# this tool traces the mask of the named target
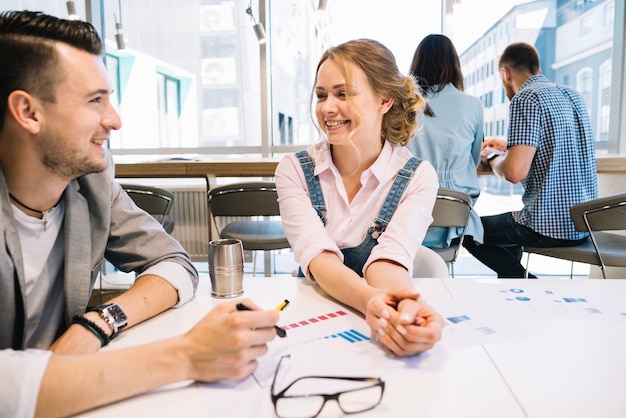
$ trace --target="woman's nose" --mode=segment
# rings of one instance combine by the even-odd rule
[[[336,112],[337,107],[335,101],[332,97],[328,97],[324,102],[324,103],[322,107],[322,111],[324,114],[328,114]]]

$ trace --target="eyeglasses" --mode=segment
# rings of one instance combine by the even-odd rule
[[[271,397],[276,415],[280,418],[314,418],[318,416],[328,400],[335,400],[344,414],[358,413],[373,409],[381,402],[384,391],[385,383],[380,378],[370,377],[307,376],[298,378],[285,387],[281,392],[275,393],[276,380],[283,361],[291,355],[283,355],[280,359],[275,371],[271,387]],[[329,392],[337,389],[335,393],[315,393],[321,388],[326,388]],[[345,390],[347,385],[352,387]],[[340,386],[343,390],[337,390]]]

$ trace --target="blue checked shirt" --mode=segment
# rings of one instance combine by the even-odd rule
[[[510,101],[509,115],[510,119],[507,146],[528,145],[537,149],[527,177],[521,182],[524,188],[522,199],[524,206],[522,210],[513,213],[514,218],[518,223],[528,227],[541,234],[555,239],[574,240],[581,239],[589,234],[577,232],[570,217],[569,208],[573,205],[598,198],[598,190],[592,131],[589,116],[581,96],[570,87],[551,82],[544,75],[535,75],[528,79]]]

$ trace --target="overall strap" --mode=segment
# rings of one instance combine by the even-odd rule
[[[325,226],[327,222],[325,215],[327,210],[325,204],[320,182],[318,177],[314,175],[315,162],[310,156],[306,149],[298,151],[295,155],[298,159],[305,176],[311,202],[314,209],[315,209],[323,224]]]
[[[374,222],[375,223],[374,230],[371,235],[375,240],[386,228],[396,210],[402,195],[409,182],[422,160],[412,156],[401,169],[397,173],[393,183],[381,208]]]

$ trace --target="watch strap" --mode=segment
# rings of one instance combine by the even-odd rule
[[[109,343],[111,339],[102,328],[92,321],[80,315],[75,315],[72,319],[72,324],[78,324],[82,326],[90,331],[99,339],[101,343],[101,347],[103,347]]]
[[[498,152],[493,151],[495,152],[491,152],[486,158],[486,161],[489,163],[494,159],[502,155]]]

